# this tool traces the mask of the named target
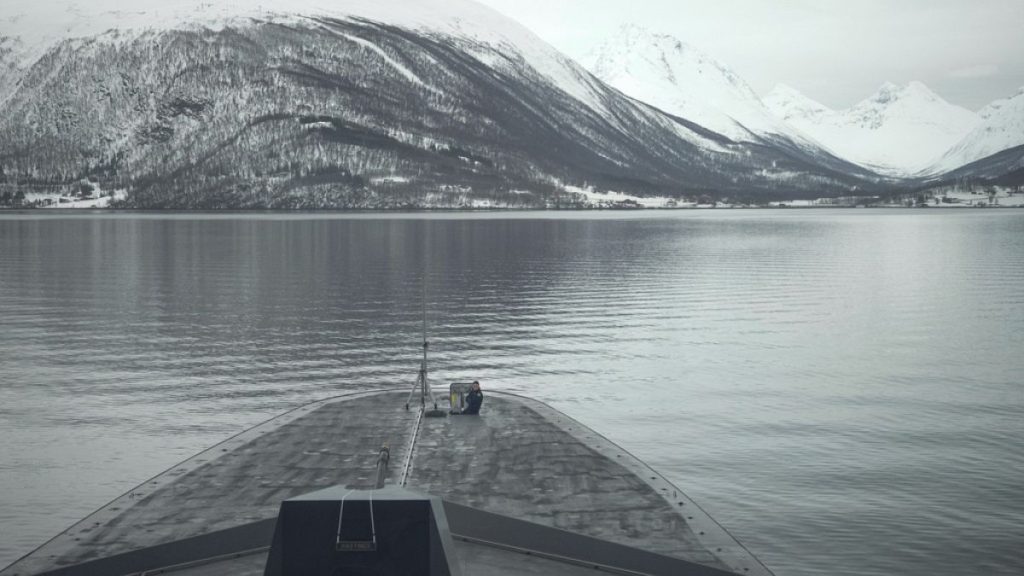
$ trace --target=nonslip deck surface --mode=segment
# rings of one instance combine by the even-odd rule
[[[669,482],[614,444],[544,404],[517,396],[489,392],[480,417],[420,418],[417,410],[404,410],[405,394],[388,392],[354,394],[304,407],[242,434],[171,469],[81,521],[27,557],[0,572],[1,576],[27,576],[95,559],[193,537],[276,516],[281,500],[336,485],[358,488],[371,488],[379,448],[386,443],[392,451],[387,483],[398,484],[463,505],[744,574],[771,574]],[[509,552],[462,541],[456,548],[467,573],[494,573],[503,565],[538,574],[571,574],[581,569],[538,558],[507,559]],[[182,574],[261,574],[263,554],[257,553],[176,572]]]

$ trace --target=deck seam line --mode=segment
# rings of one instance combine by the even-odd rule
[[[590,562],[577,558],[501,543],[466,535],[452,533],[453,537],[466,542],[546,559],[590,568],[601,571],[631,576],[652,576],[646,572],[640,572],[628,569],[595,562]]]
[[[414,428],[413,433],[406,456],[405,462],[403,468],[403,472],[400,485],[405,487],[407,484],[411,469],[417,439],[424,413],[424,409],[422,407],[418,413]]]
[[[271,546],[264,546],[236,552],[214,556],[162,567],[152,568],[138,572],[132,573],[128,576],[153,576],[166,573],[180,571],[207,565],[214,564],[227,560],[235,559],[258,554],[265,552],[269,552]]]

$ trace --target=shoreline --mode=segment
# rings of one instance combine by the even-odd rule
[[[166,209],[86,207],[0,207],[0,214],[36,214],[40,213],[57,214],[228,214],[333,214],[337,215],[352,214],[433,214],[442,213],[465,214],[493,214],[527,212],[550,213],[583,213],[604,212],[627,213],[729,211],[735,210],[754,211],[877,210],[898,210],[911,211],[934,210],[1008,210],[1024,208],[1024,203],[1007,205],[977,205],[959,204],[912,206],[890,204],[878,205],[801,205],[755,206],[740,205],[633,208],[611,207],[578,207],[574,208],[512,207],[464,208],[439,207],[435,208],[368,208],[292,210],[284,209],[240,208],[214,209]]]

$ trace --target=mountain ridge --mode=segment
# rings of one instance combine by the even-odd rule
[[[59,41],[28,69],[0,114],[0,177],[11,185],[74,187],[84,179],[101,183],[103,189],[127,188],[126,207],[167,208],[358,208],[499,205],[522,206],[573,206],[580,201],[569,189],[588,186],[643,195],[800,195],[843,194],[873,187],[872,175],[833,158],[819,158],[769,142],[741,145],[621,95],[529,33],[511,40],[521,26],[498,19],[497,40],[461,32],[479,25],[460,20],[454,35],[360,19],[293,15],[240,19],[226,25],[143,30]]]
[[[625,24],[610,38],[593,50],[584,64],[595,76],[626,94],[676,116],[682,117],[720,133],[736,141],[754,141],[763,136],[781,136],[789,138],[810,148],[815,147],[786,125],[775,118],[748,84],[730,68],[706,53],[670,35],[655,33],[634,24]]]
[[[961,169],[981,160],[1024,145],[1024,86],[1012,96],[997,100],[982,108],[978,114],[981,120],[977,126],[926,170],[930,174],[940,174]]]
[[[93,41],[127,42],[137,35],[163,31],[199,29],[219,31],[227,27],[244,25],[250,21],[290,24],[301,23],[306,17],[321,17],[354,21],[377,22],[429,34],[441,34],[462,39],[471,52],[475,46],[483,47],[482,54],[493,55],[488,46],[517,45],[516,54],[526,59],[534,69],[556,81],[580,100],[600,107],[600,97],[594,91],[581,67],[520,24],[473,0],[345,0],[344,5],[332,0],[292,0],[287,10],[271,9],[264,0],[225,0],[215,3],[204,0],[135,0],[131,10],[124,10],[122,0],[93,0],[85,6],[71,0],[7,0],[16,3],[11,12],[16,15],[0,21],[0,36],[19,40],[23,47],[19,52],[23,69],[57,43],[71,39],[87,38]],[[38,4],[51,6],[57,10],[39,13]],[[499,64],[503,60],[498,56],[491,64]],[[15,9],[21,4],[20,16]]]
[[[886,82],[872,95],[844,110],[834,110],[816,102],[790,87],[777,87],[764,98],[765,105],[777,115],[842,157],[874,170],[893,176],[910,177],[920,174],[975,127],[981,120],[976,113],[948,103],[921,82],[914,81],[902,86]]]

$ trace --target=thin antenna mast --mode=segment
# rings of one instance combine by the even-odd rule
[[[405,406],[408,411],[414,393],[419,389],[421,410],[427,417],[443,417],[447,414],[439,409],[428,380],[428,352],[429,344],[427,336],[426,305],[426,286],[428,279],[426,267],[426,259],[424,259],[424,270],[421,287],[422,343],[423,355],[417,381],[413,386]],[[428,397],[433,408],[427,411],[427,401]]]
[[[427,272],[425,268],[421,289],[422,334],[423,338],[423,351],[422,374],[424,387],[427,385],[427,356],[429,344],[427,337],[426,299],[426,294]]]
[[[428,277],[426,269],[424,269],[424,274],[421,286],[421,308],[422,320],[423,356],[420,373],[421,389],[421,406],[425,406],[426,398],[430,393],[428,381],[428,349],[429,345],[427,337],[426,306],[426,285]],[[436,402],[433,408],[437,409]]]

